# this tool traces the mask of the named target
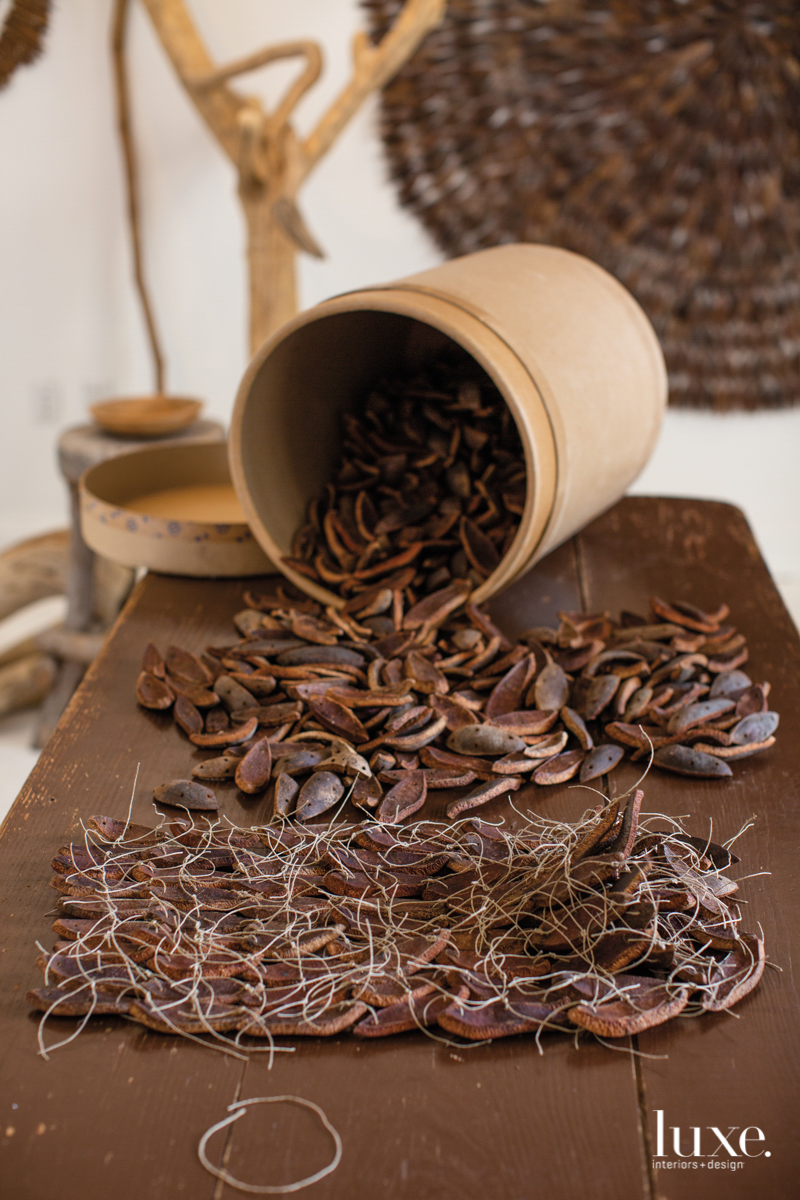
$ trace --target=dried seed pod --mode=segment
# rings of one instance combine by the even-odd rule
[[[283,772],[275,776],[273,794],[273,815],[278,816],[286,816],[290,815],[295,800],[301,787],[294,778]]]
[[[779,716],[778,712],[769,711],[761,713],[756,713],[746,716],[735,725],[730,731],[730,742],[736,745],[743,745],[753,742],[763,742],[772,736],[778,728]]]
[[[487,779],[491,773],[492,765],[480,758],[460,754],[429,746],[422,749],[420,753],[420,759],[427,766],[433,769],[456,770],[462,772],[473,771]]]
[[[240,760],[235,773],[235,781],[240,790],[248,794],[254,794],[264,791],[271,776],[272,762],[271,744],[266,736],[257,741]]]
[[[396,823],[420,809],[424,804],[427,794],[427,785],[424,770],[408,771],[402,780],[394,785],[384,796],[377,811],[377,817],[381,822]]]
[[[539,736],[547,733],[557,721],[559,714],[556,710],[547,711],[529,710],[509,712],[489,719],[486,723],[492,726],[524,738]]]
[[[578,740],[582,748],[586,751],[591,751],[594,745],[593,739],[580,715],[572,709],[566,706],[561,709],[560,716],[567,728]]]
[[[590,750],[580,767],[580,782],[585,783],[609,773],[619,764],[623,757],[624,751],[620,746],[605,744]]]
[[[728,696],[738,699],[739,695],[752,685],[752,681],[744,672],[734,669],[718,675],[711,687],[709,697],[713,699],[719,696]]]
[[[327,748],[308,746],[281,757],[280,762],[280,770],[290,776],[305,774],[316,769],[327,755]]]
[[[396,751],[402,751],[408,753],[414,753],[420,750],[438,737],[446,727],[446,717],[438,717],[429,723],[420,731],[395,737],[383,737],[383,744],[390,747]]]
[[[317,697],[312,695],[308,701],[308,707],[318,722],[333,733],[357,745],[369,741],[369,734],[361,722],[350,709],[326,696]]]
[[[344,785],[338,775],[330,771],[316,771],[306,781],[300,790],[297,802],[296,815],[299,820],[308,821],[327,811],[340,801],[344,793]]]
[[[303,714],[303,705],[297,702],[291,703],[276,702],[264,706],[260,706],[255,709],[246,709],[233,712],[231,718],[233,723],[256,716],[260,726],[269,727],[280,726],[287,722],[293,722],[299,719]]]
[[[636,690],[630,698],[622,716],[623,723],[634,723],[637,719],[645,714],[649,706],[653,696],[653,689],[649,686],[645,686]]]
[[[669,745],[656,750],[653,761],[655,765],[679,774],[701,778],[729,778],[732,774],[730,767],[719,758],[683,745]]]
[[[527,655],[509,669],[492,691],[486,703],[484,712],[488,718],[494,718],[520,710],[530,678],[535,668],[535,661],[532,655]]]
[[[136,687],[136,698],[139,704],[147,708],[157,710],[164,710],[170,708],[175,700],[175,693],[167,682],[154,674],[143,671],[138,676]]]
[[[538,710],[560,711],[567,703],[569,698],[569,682],[563,669],[554,662],[550,662],[545,666],[536,679],[533,690],[533,699]],[[528,704],[532,699],[529,695]]]
[[[721,962],[713,960],[703,999],[703,1006],[706,1011],[721,1011],[730,1008],[755,987],[763,974],[766,962],[763,942],[753,935],[744,933],[739,938],[735,947]]]
[[[710,613],[684,601],[675,601],[670,604],[654,596],[651,600],[651,605],[655,614],[667,621],[685,628],[708,634],[714,634],[721,623],[729,613],[729,607],[723,604]]]
[[[736,700],[735,715],[740,718],[768,711],[768,705],[767,694],[763,685],[753,685],[741,693]]]
[[[424,705],[412,705],[404,710],[394,714],[386,721],[384,728],[386,735],[401,736],[414,732],[434,719],[434,714],[440,710]]]
[[[569,1010],[568,1017],[575,1024],[601,1037],[626,1037],[662,1023],[679,1014],[686,1007],[691,989],[685,988],[677,991],[649,978],[639,978],[635,976],[617,975],[614,982],[626,989],[624,998],[615,997],[604,1002],[584,1002]]]
[[[459,529],[459,536],[463,550],[469,562],[482,578],[488,576],[500,565],[500,555],[493,541],[471,520],[467,517],[461,517]]]
[[[475,724],[474,714],[464,706],[448,696],[441,696],[434,693],[430,697],[430,704],[435,713],[444,718],[447,730],[454,731],[466,725]]]
[[[352,746],[341,738],[335,738],[330,744],[330,748],[328,756],[321,760],[318,765],[320,769],[330,769],[347,774],[368,777],[372,774],[370,766],[364,758],[356,752]]]
[[[230,755],[225,755],[210,759],[196,765],[192,770],[192,776],[197,779],[212,779],[216,780],[233,777],[241,758]]]
[[[456,753],[467,755],[488,756],[500,756],[525,749],[525,743],[522,738],[494,726],[474,724],[454,731],[447,739],[447,747]]]
[[[179,647],[172,645],[167,650],[165,658],[166,668],[170,674],[187,682],[201,685],[209,689],[213,683],[213,676],[207,667],[193,654]]]
[[[192,810],[218,810],[218,804],[215,794],[212,790],[193,780],[175,780],[159,786],[154,791],[155,800],[159,803],[186,808]]]
[[[518,789],[522,783],[520,776],[506,776],[501,779],[492,781],[488,781],[479,785],[465,796],[451,803],[447,809],[448,819],[453,820],[463,812],[487,803],[491,800]]]
[[[592,720],[597,719],[613,698],[619,686],[620,680],[618,676],[612,674],[598,676],[592,679],[587,690],[581,707],[583,716],[587,719]]]
[[[614,642],[624,644],[634,642],[667,640],[685,632],[682,627],[671,623],[663,623],[654,625],[642,624],[623,628],[615,630],[612,636]]]
[[[258,707],[258,702],[252,692],[228,675],[217,676],[215,683],[215,690],[220,700],[229,713]]]
[[[292,633],[297,637],[317,645],[330,646],[336,645],[341,631],[329,621],[323,620],[309,615],[301,614],[293,619],[291,625]]]
[[[565,730],[548,736],[538,737],[529,741],[523,753],[526,757],[539,760],[551,757],[561,752],[566,746],[568,739],[568,734]]]
[[[277,684],[276,677],[269,675],[262,675],[254,674],[246,675],[236,672],[232,672],[229,677],[248,691],[255,701],[270,695],[275,691]]]
[[[369,777],[358,776],[351,797],[353,804],[362,807],[374,808],[381,802],[383,795],[383,788],[374,775]]]
[[[277,661],[280,666],[300,666],[310,664],[322,666],[349,666],[359,668],[364,667],[366,662],[364,655],[339,645],[327,646],[312,646],[304,645],[279,654]]]
[[[206,713],[205,722],[205,731],[208,733],[215,733],[227,730],[230,726],[230,720],[226,711],[221,707],[210,708]]]
[[[735,708],[735,701],[724,697],[717,698],[691,704],[679,710],[670,720],[667,727],[668,733],[682,733],[719,717]]]
[[[238,631],[245,637],[247,637],[263,629],[263,613],[255,609],[247,608],[234,615],[233,621]]]
[[[542,760],[530,758],[524,751],[517,751],[495,760],[492,764],[492,773],[507,775],[525,774],[534,771],[540,764]]]
[[[174,705],[173,714],[176,722],[184,731],[187,735],[202,732],[204,728],[204,720],[197,708],[183,695],[178,695]]]
[[[349,708],[398,708],[409,704],[409,695],[412,690],[412,680],[407,680],[399,685],[375,690],[351,688],[335,682],[335,686],[326,690],[325,695]]]
[[[143,655],[141,667],[142,671],[155,676],[161,679],[165,678],[166,669],[164,661],[162,656],[153,642],[149,642],[145,648]]]
[[[251,717],[245,724],[226,730],[214,733],[199,733],[190,735],[190,740],[196,745],[206,748],[219,748],[238,745],[248,741],[254,734],[258,726],[258,721],[257,717]]]
[[[395,756],[388,752],[381,750],[377,750],[372,756],[369,761],[370,768],[375,773],[391,770],[395,766],[396,762]]]
[[[168,675],[167,680],[173,691],[178,695],[182,695],[198,709],[208,708],[218,705],[219,698],[216,692],[201,685],[184,681]]]
[[[449,683],[446,677],[432,662],[417,651],[410,651],[407,655],[405,661],[405,673],[407,678],[413,682],[414,690],[424,694],[445,694],[449,689]]]
[[[448,615],[463,604],[471,591],[471,584],[468,580],[458,579],[452,581],[448,586],[427,596],[411,607],[404,617],[403,630],[415,630],[428,623],[435,626],[440,625]]]
[[[573,750],[558,755],[549,759],[534,772],[533,779],[536,784],[547,786],[565,782],[573,777],[578,771],[585,757],[585,752],[581,750]]]
[[[762,741],[725,746],[702,743],[695,743],[693,750],[708,754],[729,761],[737,760],[748,757],[763,750],[770,748],[776,741],[775,737],[770,737]]]

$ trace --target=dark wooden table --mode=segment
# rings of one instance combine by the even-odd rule
[[[235,1098],[293,1093],[319,1103],[341,1133],[345,1150],[339,1169],[305,1193],[320,1200],[579,1200],[754,1200],[792,1200],[800,1194],[798,1009],[792,957],[797,951],[800,820],[800,643],[741,513],[725,504],[647,498],[625,500],[533,570],[494,604],[494,615],[510,634],[554,620],[559,609],[645,610],[651,593],[713,606],[724,598],[749,642],[752,678],[772,680],[771,705],[784,715],[777,746],[736,766],[732,781],[705,783],[654,772],[647,781],[645,809],[684,817],[688,831],[724,840],[754,816],[755,826],[739,843],[748,928],[763,928],[770,963],[760,986],[731,1013],[677,1020],[638,1037],[634,1050],[560,1037],[514,1038],[460,1053],[415,1034],[363,1044],[350,1039],[296,1041],[295,1053],[278,1055],[271,1071],[263,1054],[244,1064],[198,1045],[161,1036],[119,1019],[94,1019],[77,1040],[45,1061],[37,1055],[37,1018],[28,1012],[24,993],[39,982],[35,941],[52,946],[50,857],[90,813],[125,816],[137,763],[142,762],[133,820],[152,820],[152,787],[187,772],[188,744],[161,717],[138,710],[132,695],[142,648],[148,639],[199,648],[230,633],[230,617],[241,605],[242,581],[196,581],[150,576],[139,585],[102,656],[91,669],[0,832],[5,905],[0,1044],[0,1194],[10,1200],[175,1200],[234,1196],[198,1165],[197,1140]],[[212,1156],[225,1152],[237,1177],[267,1184],[300,1178],[328,1162],[331,1144],[309,1112],[288,1106],[260,1106],[211,1143]],[[540,813],[573,819],[587,806],[586,794],[564,787],[516,793]],[[264,817],[262,802],[237,802],[229,792],[222,809],[247,825]],[[680,1160],[672,1149],[671,1127],[681,1127],[683,1153],[691,1153],[692,1126],[700,1127],[703,1158]],[[654,1170],[657,1110],[665,1113],[667,1168]],[[738,1152],[741,1130],[752,1127],[746,1147],[758,1157],[730,1157],[713,1130],[715,1126]],[[618,788],[634,780],[628,765],[613,777]],[[48,1040],[76,1023],[51,1021]]]

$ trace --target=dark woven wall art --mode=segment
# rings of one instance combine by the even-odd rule
[[[0,31],[0,88],[4,87],[17,67],[33,62],[42,51],[42,45],[50,14],[51,0],[14,0],[6,15]]]
[[[654,323],[668,361],[671,403],[723,409],[785,406],[800,397],[800,0],[450,0],[445,20],[382,94],[382,133],[401,201],[417,214],[442,250],[452,256],[519,239],[559,245],[587,255],[611,271],[636,295]],[[400,0],[363,0],[377,35],[400,9]]]

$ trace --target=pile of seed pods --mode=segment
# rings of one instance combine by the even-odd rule
[[[530,783],[539,786],[599,780],[628,756],[686,776],[721,781],[732,776],[731,764],[772,747],[779,714],[768,710],[769,683],[754,683],[742,669],[749,655],[744,637],[727,621],[726,605],[710,613],[685,602],[667,603],[653,596],[651,616],[561,613],[558,628],[536,627],[512,643],[470,599],[471,580],[458,580],[410,604],[405,571],[337,608],[321,606],[276,577],[259,594],[245,593],[247,607],[233,617],[240,638],[197,655],[173,645],[163,654],[148,645],[135,691],[141,706],[171,712],[197,756],[189,778],[171,780],[155,791],[158,802],[192,810],[217,809],[216,782],[235,781],[242,798],[270,791],[273,815],[312,821],[346,802],[375,811],[378,820],[394,824],[424,809],[428,792],[447,788],[454,795],[446,811],[450,820]]]
[[[155,829],[105,817],[91,817],[81,840],[61,847],[52,862],[58,899],[54,949],[39,958],[45,985],[27,994],[30,1005],[44,1013],[38,1036],[45,1055],[45,1024],[50,1017],[122,1016],[160,1032],[202,1038],[231,1054],[272,1045],[274,1037],[343,1034],[378,1037],[420,1028],[441,1039],[483,1041],[514,1034],[588,1031],[604,1038],[624,1037],[683,1015],[728,1009],[756,986],[765,966],[761,940],[741,930],[735,882],[720,872],[738,860],[727,847],[685,833],[679,823],[662,816],[641,817],[642,791],[591,810],[573,825],[517,813],[513,826],[470,817],[457,822],[291,824],[285,821],[247,829],[213,818],[163,820]]]
[[[513,541],[526,500],[526,475],[520,439],[513,418],[496,386],[469,356],[449,354],[428,365],[424,371],[384,380],[370,392],[358,413],[345,413],[341,457],[335,478],[309,505],[306,523],[296,532],[287,566],[346,598],[365,591],[398,569],[408,568],[408,586],[420,594],[430,593],[456,578],[468,577],[476,587],[495,570]]]

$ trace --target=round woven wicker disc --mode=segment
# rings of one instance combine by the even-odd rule
[[[653,322],[667,356],[672,403],[719,409],[773,407],[797,403],[800,387],[800,10],[796,0],[450,0],[444,22],[383,92],[382,133],[401,200],[417,214],[443,251],[454,256],[512,240],[550,243],[581,252],[607,268],[635,294]],[[382,33],[400,9],[400,0],[364,0],[375,34]]]

